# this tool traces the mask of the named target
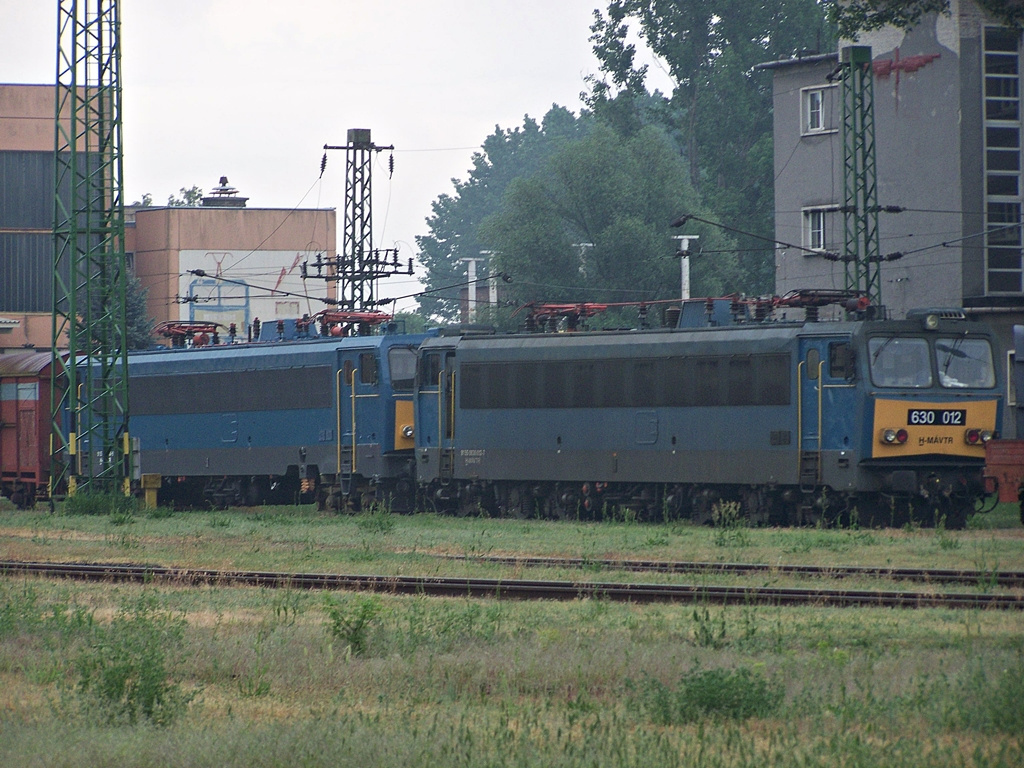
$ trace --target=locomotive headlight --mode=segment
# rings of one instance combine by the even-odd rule
[[[989,430],[982,430],[981,435],[981,440],[983,444],[989,442],[993,437],[993,432]]]
[[[977,429],[967,429],[964,438],[967,445],[977,445],[982,443],[982,431]]]
[[[401,429],[401,433],[404,438],[409,439],[413,437],[414,433],[414,429],[413,425],[403,425]]]
[[[901,445],[907,442],[909,435],[906,429],[890,429],[892,428],[883,430],[881,437],[883,443],[894,445]]]
[[[925,330],[933,331],[937,329],[939,324],[939,316],[935,314],[927,314],[923,321],[923,326]]]

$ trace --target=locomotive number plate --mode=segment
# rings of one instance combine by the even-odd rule
[[[908,412],[907,425],[927,425],[958,426],[966,424],[966,409],[936,409],[910,409]]]

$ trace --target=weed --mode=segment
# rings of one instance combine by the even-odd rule
[[[132,516],[139,508],[139,501],[132,497],[117,493],[103,493],[81,492],[69,497],[64,501],[63,508],[64,513],[70,515],[106,515],[117,516],[122,519]]]
[[[392,513],[384,505],[374,504],[357,516],[356,523],[360,530],[366,534],[373,534],[386,535],[393,532],[397,524]]]
[[[694,626],[693,636],[695,645],[702,647],[719,648],[725,644],[726,630],[726,623],[724,610],[713,616],[707,604],[705,603],[694,608],[692,615]]]
[[[739,503],[734,501],[721,501],[712,506],[712,519],[714,526],[713,540],[716,545],[722,547],[746,547],[750,545],[750,535],[746,529]]]
[[[301,601],[299,593],[292,589],[284,589],[276,592],[272,602],[275,620],[282,626],[294,626],[296,620],[302,609]]]
[[[979,575],[978,580],[978,585],[981,590],[985,592],[992,591],[998,584],[998,579],[1000,564],[998,560],[989,560],[990,553],[987,547],[979,545],[976,549],[973,561],[974,566]]]
[[[112,511],[110,515],[110,524],[114,526],[121,526],[133,524],[135,521],[133,510],[124,510]]]
[[[962,545],[960,539],[949,534],[944,525],[944,518],[941,518],[936,528],[936,537],[939,548],[944,551],[950,551],[960,549]]]
[[[369,630],[383,608],[379,599],[373,596],[365,596],[359,595],[346,600],[340,601],[328,596],[325,601],[325,609],[328,619],[328,632],[334,638],[344,641],[351,656],[363,656],[367,650]]]
[[[710,719],[744,720],[753,717],[765,717],[776,711],[782,702],[784,694],[782,685],[744,668],[734,670],[716,669],[691,672],[683,676],[675,688],[647,676],[638,687],[637,703],[650,719],[661,725],[675,725]]]
[[[942,702],[942,718],[946,727],[963,728],[992,733],[1021,734],[1024,729],[1024,659],[1018,657],[1016,664],[1004,668],[994,673],[988,671],[980,660],[971,664],[954,680],[943,679],[938,689],[931,692],[932,696]]]
[[[38,604],[39,600],[37,591],[27,585],[19,588],[3,586],[0,590],[0,638],[31,632],[41,623],[41,608]]]
[[[669,537],[666,531],[660,529],[648,535],[644,542],[644,547],[654,547],[665,546],[669,544]]]
[[[240,695],[244,698],[257,698],[267,696],[271,689],[271,684],[267,677],[270,667],[264,660],[264,643],[267,636],[265,632],[261,632],[257,635],[254,645],[255,662],[250,670],[238,677],[238,688]]]
[[[144,596],[121,610],[109,626],[96,626],[91,643],[72,660],[72,667],[78,678],[74,691],[80,711],[88,717],[96,717],[105,722],[135,724],[144,720],[156,725],[168,725],[184,713],[195,694],[186,694],[173,678],[173,667],[184,640],[185,621],[157,609],[153,600]]]

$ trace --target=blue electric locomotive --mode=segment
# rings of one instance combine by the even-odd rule
[[[935,523],[961,528],[983,494],[985,443],[994,436],[1002,409],[1001,379],[991,331],[957,312],[913,312],[908,319],[813,322],[765,322],[761,312],[749,321],[724,302],[686,305],[678,327],[638,331],[441,336],[421,344],[416,392],[416,472],[426,497],[433,505],[467,513],[479,507],[500,514],[555,517],[597,515],[613,508],[654,519],[683,517],[706,523],[720,501],[738,501],[750,520],[786,524],[845,518],[867,524]]]
[[[324,507],[338,509],[382,500],[396,511],[411,511],[416,497],[413,470],[413,390],[417,347],[428,335],[392,333],[376,335],[320,336],[302,340],[205,346],[136,353],[129,357],[130,431],[137,449],[137,467],[144,476],[158,480],[160,502],[181,505],[247,505],[317,501]]]

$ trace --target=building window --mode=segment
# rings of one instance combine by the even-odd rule
[[[829,244],[829,212],[835,208],[809,208],[803,210],[803,247],[812,251],[826,251]]]
[[[984,127],[986,242],[986,294],[1019,294],[1022,290],[1022,281],[1021,190],[1021,171],[1022,131],[1020,101],[1020,34],[1009,28],[985,28],[984,39]]]
[[[834,102],[834,86],[818,86],[801,89],[801,133],[805,135],[835,131]]]

